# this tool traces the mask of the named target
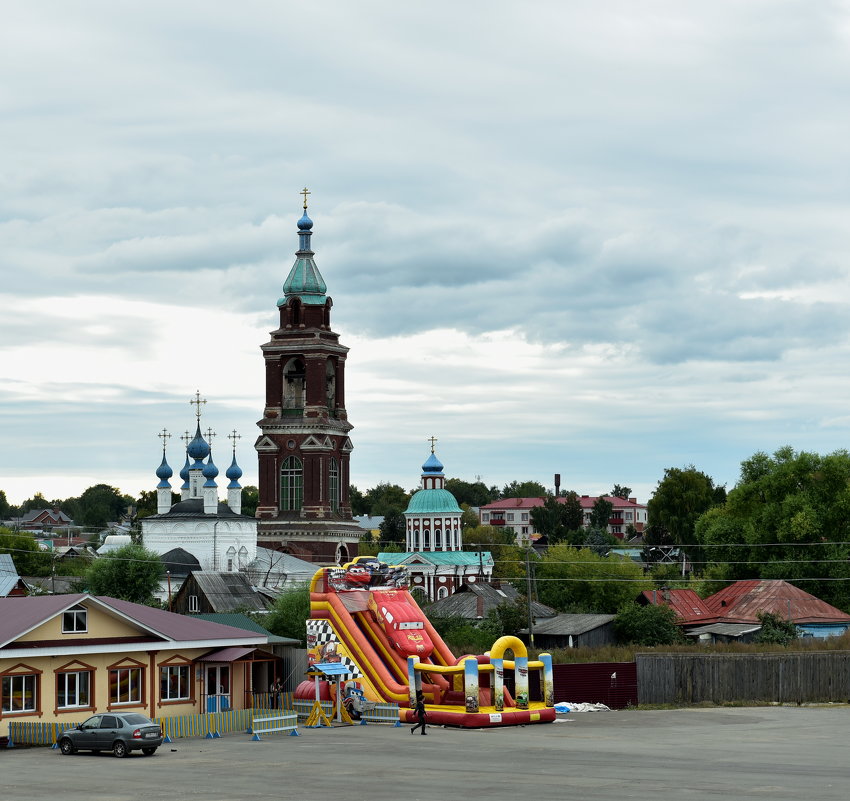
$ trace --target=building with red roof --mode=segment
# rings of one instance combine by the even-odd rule
[[[544,505],[545,498],[507,498],[479,507],[479,520],[482,525],[513,527],[518,540],[535,540],[540,534],[534,530],[530,510]],[[608,522],[608,532],[622,540],[629,525],[633,525],[636,532],[641,533],[647,521],[647,510],[645,505],[638,503],[636,498],[623,499],[616,496],[602,496],[612,504],[612,512]],[[599,496],[581,495],[579,498],[584,515],[584,526],[589,524],[592,510]],[[566,502],[566,497],[559,497],[558,501],[562,503]]]
[[[35,721],[74,725],[93,714],[110,710],[136,711],[152,718],[249,707],[254,686],[267,691],[269,676],[275,675],[275,657],[260,648],[267,643],[267,635],[107,597],[78,594],[0,598],[0,735],[8,721]]]

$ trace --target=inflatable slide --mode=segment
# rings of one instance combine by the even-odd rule
[[[322,568],[315,573],[310,588],[311,618],[307,623],[308,662],[312,665],[340,662],[347,668],[347,688],[368,702],[397,703],[403,722],[413,722],[416,692],[424,692],[429,723],[469,727],[481,727],[550,722],[555,719],[552,663],[550,654],[540,654],[539,659],[530,662],[524,643],[516,637],[501,637],[485,655],[455,657],[408,591],[407,567],[386,565],[371,557],[360,557],[340,568]],[[314,698],[313,683],[305,681],[296,692],[297,697]],[[538,689],[543,702],[530,702],[530,684]],[[513,676],[514,695],[505,686],[505,674]]]

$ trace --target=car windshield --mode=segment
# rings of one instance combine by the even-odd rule
[[[133,726],[146,724],[150,726],[154,722],[142,715],[138,714],[127,714],[122,716],[123,720],[129,725]]]

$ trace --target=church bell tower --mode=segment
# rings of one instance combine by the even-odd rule
[[[346,414],[344,388],[345,361],[348,350],[330,328],[332,300],[314,259],[311,243],[313,223],[307,213],[308,189],[304,190],[303,216],[297,221],[299,244],[295,262],[283,285],[283,296],[277,302],[281,322],[267,343],[261,346],[265,364],[266,399],[262,419],[257,423],[262,432],[255,445],[259,462],[258,545],[286,551],[306,560],[327,564],[346,561],[356,555],[361,529],[352,518],[349,497],[349,460],[352,447],[348,434],[352,427]]]

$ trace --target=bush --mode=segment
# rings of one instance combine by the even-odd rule
[[[621,606],[614,620],[614,629],[619,642],[625,644],[635,644],[645,646],[670,645],[684,642],[685,638],[676,623],[677,618],[673,609],[664,605],[640,605],[635,602]]]

